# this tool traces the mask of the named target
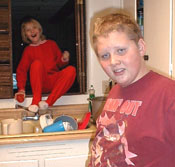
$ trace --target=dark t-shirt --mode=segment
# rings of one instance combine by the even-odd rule
[[[175,92],[175,82],[152,71],[139,80],[127,87],[123,88],[118,85],[114,86],[109,95],[103,111],[97,122],[97,132],[92,147],[91,167],[118,167],[132,166],[139,167],[175,167]]]

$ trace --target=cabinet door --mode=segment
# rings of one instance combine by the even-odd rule
[[[80,155],[82,156],[77,156],[65,157],[57,158],[45,159],[45,166],[43,167],[87,167],[88,165],[88,156],[86,155]]]
[[[167,76],[171,76],[171,63],[172,59],[171,50],[171,31],[170,33],[171,25],[171,21],[170,17],[171,13],[170,7],[171,8],[170,0],[159,0],[158,2],[153,0],[145,0],[144,3],[144,39],[146,43],[146,53],[149,57],[149,59],[146,63],[150,69],[151,69],[162,74]],[[136,19],[137,1],[137,0],[123,0],[123,8],[130,12]]]
[[[173,7],[172,5],[172,61],[173,69],[172,78],[175,79],[175,18],[174,20],[175,14],[175,0],[172,1],[173,5],[172,3]]]
[[[0,162],[0,167],[38,167],[38,161],[36,160],[27,160],[25,161],[10,161]]]
[[[161,0],[157,1],[149,0],[145,0],[144,3],[144,38],[146,42],[147,55],[149,55],[149,60],[147,61],[147,65],[152,69],[158,72],[167,76],[171,76],[170,68],[171,66],[171,45],[170,41],[171,37],[170,30],[171,26],[170,15],[170,0]]]
[[[136,19],[137,19],[137,0],[123,0],[122,3],[123,1],[122,5],[122,9],[123,8],[127,11]]]

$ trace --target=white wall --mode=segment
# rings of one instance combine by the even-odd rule
[[[88,74],[88,82],[89,88],[91,84],[95,86],[94,87],[96,91],[96,96],[98,96],[102,95],[102,80],[108,80],[109,78],[103,71],[101,67],[98,62],[97,58],[91,46],[90,41],[90,30],[91,32],[90,26],[92,19],[95,13],[97,15],[99,11],[103,11],[104,12],[100,14],[105,14],[105,12],[109,12],[109,10],[111,10],[116,7],[116,8],[121,6],[121,4],[120,0],[87,0],[86,3],[86,7],[87,25],[87,60],[88,64],[87,68]]]
[[[122,6],[121,0],[86,0],[86,21],[87,29],[86,27],[87,33],[87,79],[88,83],[87,84],[89,88],[91,84],[93,84],[96,91],[96,96],[100,96],[103,95],[102,92],[102,82],[103,80],[107,80],[109,79],[105,73],[103,71],[100,65],[99,64],[95,54],[91,46],[90,41],[89,35],[91,18],[93,17],[94,13],[98,12],[107,8],[118,8]],[[88,96],[86,93],[85,95],[81,95],[63,96],[57,100],[55,104],[53,105],[58,105],[77,104],[83,104],[88,102],[87,100]],[[1,99],[0,102],[0,108],[14,108],[16,103],[17,102],[13,99]],[[30,105],[32,99],[31,98],[27,98],[24,103],[20,104],[26,106]]]

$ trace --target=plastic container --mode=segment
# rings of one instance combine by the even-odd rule
[[[45,133],[52,132],[56,132],[65,131],[64,124],[63,126],[63,122],[64,121],[60,120],[56,122],[55,122],[52,124],[44,128],[43,131]]]

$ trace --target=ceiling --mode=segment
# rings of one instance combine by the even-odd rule
[[[19,20],[23,18],[25,16],[32,16],[37,18],[38,17],[45,19],[49,19],[53,17],[59,10],[63,9],[63,7],[70,1],[68,0],[11,0],[12,12],[12,19],[15,20]]]

